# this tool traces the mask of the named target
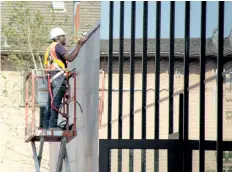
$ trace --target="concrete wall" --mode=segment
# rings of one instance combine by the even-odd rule
[[[98,101],[99,73],[100,51],[100,29],[98,28],[94,33],[82,47],[78,56],[73,62],[68,65],[70,69],[76,68],[78,73],[77,80],[77,100],[81,105],[84,113],[81,113],[80,109],[77,105],[77,137],[68,143],[67,149],[72,172],[98,172]],[[59,143],[50,144],[50,172],[55,172],[59,149]],[[69,110],[72,112],[72,109]]]

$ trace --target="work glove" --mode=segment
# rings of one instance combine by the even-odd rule
[[[78,41],[78,45],[81,46],[83,45],[86,40],[86,38],[85,37],[81,37]]]
[[[87,33],[85,32],[78,32],[78,34],[77,35],[79,39],[78,40],[78,45],[82,46],[85,41],[86,41],[86,37]]]

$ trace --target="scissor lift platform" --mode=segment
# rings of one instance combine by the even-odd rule
[[[57,125],[62,128],[58,129],[51,129],[47,130],[39,128],[38,123],[38,119],[43,122],[43,119],[39,119],[43,113],[42,107],[48,106],[48,98],[49,94],[52,100],[53,98],[50,81],[50,74],[51,70],[37,69],[38,70],[33,69],[26,77],[25,100],[25,142],[31,142],[32,149],[36,172],[40,172],[41,161],[42,157],[44,142],[61,142],[60,147],[59,156],[57,164],[57,172],[62,172],[63,161],[65,162],[66,172],[71,172],[70,169],[66,147],[66,144],[71,140],[77,135],[76,126],[76,73],[75,69],[68,71],[68,75],[66,85],[67,90],[64,95],[60,108],[55,108],[52,101],[51,101],[49,105],[61,115],[65,119]],[[39,142],[39,149],[37,154],[36,146],[35,142]],[[59,73],[65,70],[55,70]],[[71,129],[69,122],[73,123]],[[71,107],[72,111],[68,111]]]
[[[67,172],[71,172],[67,153],[66,144],[76,136],[76,131],[74,130],[69,131],[65,130],[48,130],[38,129],[33,132],[34,133],[28,134],[26,135],[25,140],[27,142],[31,142],[32,149],[33,153],[33,157],[35,165],[36,172],[40,172],[40,169],[42,157],[44,142],[59,142],[61,143],[60,148],[58,161],[57,166],[57,172],[61,172],[63,164],[63,160],[64,160],[66,169]],[[35,141],[36,142],[40,142],[38,154],[37,154]]]
[[[48,130],[38,129],[31,133],[26,135],[25,138],[25,142],[29,142],[33,140],[33,141],[38,142],[40,141],[41,137],[44,137],[44,142],[60,142],[63,136],[68,138],[67,143],[71,140],[76,136],[76,131],[74,130],[69,131],[65,130]]]
[[[62,136],[64,134],[61,130],[61,132],[58,131],[60,135],[61,136],[53,136],[45,134],[40,134],[40,136],[31,137],[30,141],[31,143],[32,148],[33,156],[36,172],[40,172],[40,168],[41,164],[44,142],[49,141],[47,142],[54,141],[62,143],[60,145],[60,147],[59,156],[57,164],[57,168],[56,170],[57,172],[61,172],[62,171],[63,161],[64,161],[66,169],[66,172],[71,172],[69,162],[66,146],[69,140],[70,142],[70,137]],[[39,146],[38,155],[37,153],[36,146],[35,142],[38,141],[40,142]],[[52,132],[51,130],[50,132]]]

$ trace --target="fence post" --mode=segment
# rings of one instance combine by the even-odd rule
[[[182,92],[179,96],[179,131],[175,133],[169,135],[169,139],[175,139],[179,140],[178,145],[172,145],[174,146],[170,149],[168,149],[168,172],[174,172],[178,171],[179,172],[183,172],[183,145],[182,147],[183,139],[183,96]]]

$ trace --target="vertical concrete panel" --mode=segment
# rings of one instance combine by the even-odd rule
[[[83,111],[82,113],[81,110],[79,106],[77,108],[77,129],[80,129],[85,127],[85,111],[86,107],[85,98],[85,66],[83,66],[81,70],[78,72],[77,85],[78,86],[76,94],[77,94],[77,100],[81,107]]]
[[[98,89],[99,83],[99,75],[100,55],[100,29],[98,28],[94,35],[90,38],[89,45],[92,49],[92,52],[88,50],[89,54],[87,61],[92,63],[93,65],[91,69],[93,69],[85,72],[87,73],[91,73],[90,75],[93,79],[90,80],[94,81],[88,89],[89,89],[87,93],[91,94],[87,96],[92,99],[92,106],[87,105],[87,107],[92,109],[92,114],[87,114],[93,119],[91,119],[87,121],[86,119],[87,135],[89,138],[90,142],[88,143],[89,145],[92,149],[87,152],[89,156],[90,155],[91,159],[87,165],[86,163],[86,165],[91,168],[87,171],[90,172],[97,172],[98,170],[98,106],[99,100],[98,102],[99,91],[99,87]],[[88,62],[86,65],[86,69],[88,69],[87,64],[88,66]]]
[[[85,154],[85,137],[86,135],[85,128],[83,128],[78,130],[78,136],[76,137],[77,141],[77,149],[72,151],[76,152],[77,160],[76,159],[77,166],[76,170],[74,172],[82,171],[86,171],[86,167]]]
[[[86,147],[84,148],[86,148],[85,152],[86,150],[86,155],[91,155],[92,149],[91,144],[92,146],[92,142],[94,138],[93,137],[93,132],[92,128],[94,124],[95,120],[93,114],[93,109],[91,108],[87,108],[86,111],[86,133],[88,133],[85,138],[86,140]],[[93,96],[91,94],[86,97],[86,102],[88,107],[93,107]]]
[[[86,168],[86,172],[92,172],[93,171],[92,162],[92,156],[90,155],[86,157],[86,161],[87,167]]]
[[[74,139],[69,142],[69,146],[67,148],[67,152],[69,156],[69,161],[71,162],[76,161],[76,156],[77,156],[75,151],[72,151],[77,149],[77,139]]]
[[[56,170],[57,156],[57,152],[56,154],[57,150],[57,143],[50,143],[49,146],[49,156],[50,154],[49,159],[50,163],[49,164],[50,171],[55,172]]]
[[[98,166],[99,160],[98,162],[99,158],[98,157],[99,153],[98,146],[99,148],[98,142],[99,144],[98,139],[98,130],[96,130],[96,134],[97,132],[96,136],[94,136],[95,139],[93,140],[92,149],[94,152],[91,157],[92,157],[92,172],[98,172]]]
[[[72,161],[71,160],[70,165],[71,172],[76,171],[77,167],[76,161]],[[65,168],[63,171],[66,172]]]
[[[97,28],[85,43],[81,49],[78,56],[68,67],[71,69],[76,68],[77,74],[77,89],[76,87],[77,95],[77,100],[80,104],[82,108],[83,112],[82,112],[77,104],[77,137],[72,140],[67,146],[69,157],[70,164],[72,172],[97,172],[98,170],[98,105],[99,77],[100,43],[100,28]],[[51,145],[50,157],[57,155],[59,150],[55,149]],[[55,164],[55,159],[51,159],[51,164]],[[70,107],[70,113],[73,114],[73,108]],[[54,167],[53,169],[49,171],[55,171]],[[70,81],[71,84],[74,81]]]

